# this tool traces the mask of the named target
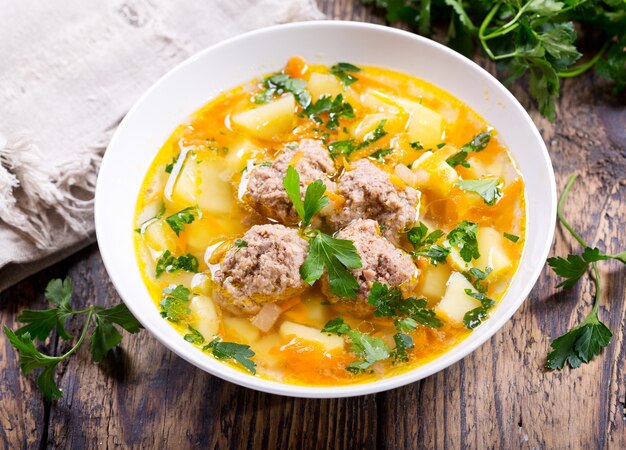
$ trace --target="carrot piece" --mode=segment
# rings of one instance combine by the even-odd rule
[[[285,73],[286,73],[293,78],[302,78],[306,72],[308,68],[306,63],[303,58],[298,56],[294,56],[289,59],[285,68]]]

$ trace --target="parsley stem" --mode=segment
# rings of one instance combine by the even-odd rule
[[[609,45],[610,41],[606,41],[598,53],[586,63],[583,64],[576,67],[569,68],[556,74],[562,78],[570,78],[578,76],[582,74],[592,68],[600,59]]]
[[[92,308],[88,313],[86,320],[85,320],[82,332],[78,340],[74,346],[67,352],[59,357],[57,357],[61,360],[65,359],[70,356],[78,350],[82,344],[86,336],[94,313]]]
[[[600,304],[601,296],[600,275],[598,266],[597,262],[593,262],[592,264],[594,275],[595,293],[594,304],[590,316],[594,315],[597,316],[597,312]]]
[[[564,217],[562,209],[564,204],[571,189],[577,177],[575,174],[570,176],[562,193],[559,200],[557,207],[557,216],[559,220],[562,224],[579,243],[583,248],[588,247],[588,246],[581,236],[574,230]]]

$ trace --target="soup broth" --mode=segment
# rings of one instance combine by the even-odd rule
[[[135,239],[138,261],[147,287],[162,315],[187,341],[231,366],[254,375],[287,383],[321,386],[361,383],[395,375],[432,360],[461,342],[486,319],[505,293],[517,269],[525,243],[524,182],[509,151],[493,129],[468,106],[446,92],[415,77],[380,68],[340,63],[330,67],[310,64],[295,56],[278,72],[227,91],[210,101],[174,131],[156,155],[146,176],[137,203]],[[287,187],[295,171],[295,193],[312,217],[300,214]]]

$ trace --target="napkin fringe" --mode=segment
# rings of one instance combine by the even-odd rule
[[[2,147],[0,143],[0,219],[26,237],[39,249],[48,249],[55,246],[53,233],[57,231],[51,225],[54,216],[61,218],[64,226],[82,235],[88,234],[90,229],[89,223],[92,219],[93,200],[96,182],[96,170],[101,160],[101,154],[86,152],[79,157],[60,164],[52,164],[50,160],[46,159],[37,141],[26,132],[20,132],[8,137]]]

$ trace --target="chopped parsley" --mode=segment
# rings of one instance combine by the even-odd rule
[[[240,344],[231,342],[224,342],[218,337],[202,348],[205,351],[210,350],[216,359],[232,359],[239,363],[251,373],[256,375],[256,364],[251,358],[256,354],[251,350],[249,345]]]
[[[342,318],[335,318],[330,321],[323,327],[321,331],[327,333],[336,334],[340,336],[346,335],[351,343],[350,351],[362,359],[350,363],[345,369],[353,373],[359,373],[363,372],[376,362],[387,359],[391,356],[389,347],[381,338],[375,337],[351,328]]]
[[[379,122],[374,130],[366,135],[364,141],[359,144],[355,143],[354,139],[350,139],[334,142],[327,145],[331,156],[333,159],[342,154],[348,157],[356,151],[366,147],[377,141],[388,134],[384,127],[386,123],[386,119],[384,119]]]
[[[193,344],[202,344],[206,341],[204,337],[198,330],[194,328],[190,325],[188,325],[188,331],[190,332],[184,335],[184,340]]]
[[[160,303],[162,309],[161,314],[162,317],[175,322],[184,319],[189,313],[188,305],[189,301],[190,291],[182,285],[170,285],[163,290],[163,298]]]
[[[505,238],[513,242],[513,243],[517,243],[519,241],[520,237],[516,235],[505,232],[504,231],[503,235]]]
[[[328,113],[328,120],[326,123],[326,127],[331,130],[334,130],[338,127],[340,118],[351,119],[355,118],[354,110],[351,104],[347,102],[344,102],[342,94],[338,94],[333,100],[330,96],[323,96],[316,102],[312,103],[299,114],[311,118],[318,123],[323,123],[323,120],[320,116],[321,114]]]
[[[334,65],[330,68],[330,73],[340,79],[345,87],[349,86],[358,80],[358,78],[351,74],[360,72],[360,68],[352,64],[344,62],[341,62]]]
[[[495,304],[495,301],[489,298],[483,293],[474,292],[470,289],[465,289],[465,293],[470,296],[481,302],[482,305],[469,311],[464,314],[463,322],[467,329],[474,329],[484,321],[487,317],[489,309]]]
[[[479,180],[461,180],[456,182],[455,185],[466,191],[473,192],[481,196],[486,204],[491,206],[495,204],[498,199],[502,197],[502,193],[500,187],[502,183],[499,178],[487,178]]]
[[[387,157],[393,153],[394,149],[392,148],[387,148],[385,149],[379,149],[369,155],[369,158],[372,158],[383,165],[386,161],[386,157]]]
[[[489,142],[491,137],[491,131],[487,131],[478,134],[472,138],[473,139],[461,147],[460,151],[446,160],[449,165],[453,167],[460,165],[467,168],[471,166],[467,160],[469,153],[474,152],[479,152],[485,149]]]
[[[284,73],[277,73],[265,79],[263,83],[266,90],[256,95],[255,99],[255,103],[262,104],[271,101],[274,95],[279,95],[288,92],[293,94],[297,102],[304,108],[308,107],[311,102],[310,93],[306,88],[307,82],[299,78],[293,78]]]
[[[237,239],[236,240],[235,238],[234,245],[237,249],[235,253],[239,252],[242,248],[248,247],[248,242],[240,238]]]
[[[165,170],[166,173],[171,173],[173,169],[173,168],[177,162],[180,155],[177,155],[173,157],[171,162],[166,165],[164,170]]]
[[[192,206],[184,209],[165,218],[165,220],[178,237],[180,232],[184,230],[184,224],[191,224],[197,217],[201,217],[201,212],[198,206]]]
[[[436,244],[437,241],[445,235],[442,230],[436,230],[429,233],[427,226],[420,221],[418,226],[412,228],[407,231],[407,238],[414,248],[413,256],[424,256],[429,258],[431,264],[436,265],[445,261],[450,252],[450,249]]]
[[[156,272],[155,274],[158,279],[164,272],[174,272],[181,270],[194,273],[198,271],[199,264],[196,257],[188,253],[175,257],[172,254],[169,250],[166,250],[161,257],[157,260],[156,267]]]
[[[451,231],[450,232],[447,237],[449,243],[453,246],[457,247],[463,260],[468,263],[473,259],[478,259],[480,256],[476,234],[478,226],[477,224],[464,220]]]
[[[413,322],[431,328],[440,328],[444,325],[441,320],[437,318],[435,312],[427,307],[427,301],[424,299],[418,299],[414,297],[404,298],[400,290],[396,287],[391,288],[385,284],[378,282],[374,282],[368,297],[368,303],[375,307],[374,315],[378,317],[388,317],[393,318],[396,325],[402,331],[411,331],[412,323]],[[402,321],[405,318],[412,319],[412,322]]]

